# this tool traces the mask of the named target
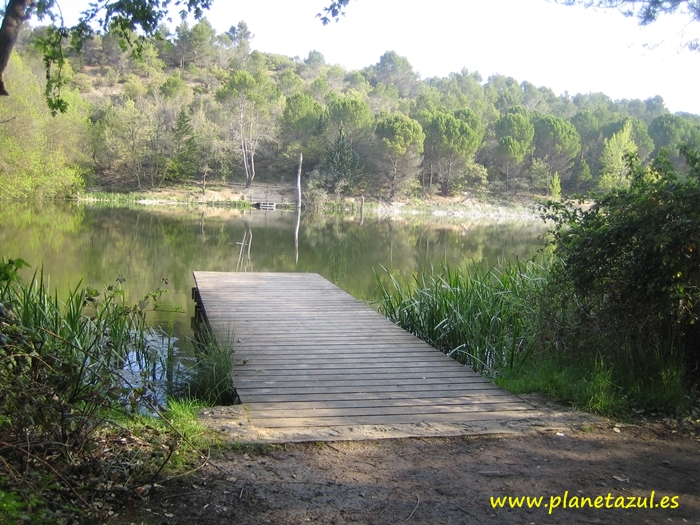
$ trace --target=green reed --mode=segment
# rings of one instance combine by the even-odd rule
[[[145,321],[146,310],[156,304],[164,290],[155,290],[135,304],[127,304],[121,282],[105,288],[102,294],[88,287],[78,286],[70,290],[64,300],[59,299],[57,292],[51,293],[42,272],[36,272],[26,284],[16,276],[16,271],[27,264],[20,260],[0,263],[0,302],[3,306],[1,323],[0,375],[4,388],[0,401],[0,419],[11,423],[3,430],[12,434],[33,436],[38,439],[52,439],[62,442],[83,443],[102,423],[110,410],[150,408],[159,403],[148,373],[163,356],[148,345],[151,332]]]
[[[600,318],[582,312],[575,294],[552,278],[551,268],[546,262],[508,263],[501,268],[485,268],[477,264],[454,269],[445,265],[417,274],[409,283],[401,282],[388,272],[375,276],[380,293],[379,310],[392,321],[475,371],[494,378],[499,385],[516,394],[536,391],[544,393],[588,411],[613,416],[627,413],[631,410],[650,409],[681,414],[688,410],[695,394],[684,380],[682,354],[658,334],[651,332],[642,337],[630,337],[627,332],[606,329]]]
[[[388,273],[375,276],[382,299],[378,302],[380,312],[399,325],[460,362],[482,373],[492,373],[497,369],[518,367],[530,355],[535,335],[532,329],[538,326],[538,311],[530,299],[535,289],[542,285],[545,268],[540,264],[531,262],[506,264],[503,268],[485,268],[476,264],[469,268],[454,268],[444,265],[437,271],[433,268],[414,277],[414,283],[403,284]]]
[[[208,327],[201,323],[196,331],[194,340],[195,356],[193,363],[185,372],[186,378],[179,386],[176,396],[182,399],[191,399],[210,406],[235,404],[236,395],[232,373],[233,373],[234,353],[233,345],[229,341],[233,341],[233,337],[226,337],[227,341],[218,342]]]

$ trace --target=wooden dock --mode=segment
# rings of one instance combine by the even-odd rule
[[[530,405],[494,385],[402,329],[317,274],[287,273],[225,273],[196,271],[195,276],[198,305],[219,343],[232,342],[235,352],[234,383],[250,424],[258,428],[351,427],[371,425],[397,425],[476,424],[489,421],[508,421],[536,417],[539,413]]]

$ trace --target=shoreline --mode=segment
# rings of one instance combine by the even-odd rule
[[[395,220],[423,217],[438,220],[449,220],[534,221],[542,220],[536,208],[537,202],[535,198],[521,199],[514,201],[489,202],[474,198],[465,200],[461,197],[448,198],[435,196],[429,199],[385,202],[373,200],[365,200],[364,211],[366,215]],[[235,207],[244,208],[256,201],[255,193],[267,192],[271,185],[261,185],[250,189],[225,187],[213,187],[203,194],[199,188],[171,188],[159,190],[118,193],[99,191],[88,191],[77,196],[77,202],[81,204],[116,203],[132,204],[144,206],[180,206]],[[326,208],[327,212],[343,212],[358,213],[360,209],[359,199],[351,196],[339,202],[332,203]],[[296,189],[275,187],[275,193],[281,210],[296,210],[295,197],[290,197]]]

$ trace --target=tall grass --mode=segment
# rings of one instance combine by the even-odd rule
[[[209,406],[218,405],[230,405],[236,401],[236,393],[232,377],[234,358],[234,350],[232,344],[225,342],[219,343],[206,325],[200,325],[195,338],[195,357],[193,363],[186,372],[186,377],[179,388],[177,394],[180,399],[192,399]],[[227,341],[232,341],[233,337],[228,337]]]
[[[145,312],[151,302],[157,300],[162,290],[154,291],[135,304],[127,304],[121,284],[106,287],[102,294],[91,288],[77,286],[68,292],[66,300],[59,300],[57,292],[51,293],[40,270],[26,284],[15,278],[0,281],[0,301],[4,306],[2,360],[7,366],[0,371],[5,389],[0,401],[0,416],[12,422],[9,430],[21,435],[28,433],[38,438],[49,438],[65,443],[67,439],[74,443],[83,443],[104,420],[106,410],[118,407],[137,409],[145,404],[158,404],[152,382],[152,369],[163,356],[150,345],[151,328],[146,325]]]
[[[487,376],[514,393],[539,391],[586,410],[606,415],[621,415],[632,409],[648,409],[680,413],[689,405],[693,389],[688,385],[682,348],[669,348],[669,339],[644,327],[629,326],[624,320],[606,319],[582,309],[575,294],[552,275],[549,263],[545,262],[510,263],[501,268],[484,269],[481,265],[454,269],[444,265],[419,274],[409,283],[400,282],[387,272],[375,277],[380,293],[379,310],[394,322],[460,362]]]
[[[481,373],[493,374],[498,369],[519,367],[532,352],[539,313],[530,299],[543,281],[544,268],[540,264],[528,262],[508,265],[501,269],[494,268],[486,269],[477,264],[468,269],[443,265],[439,271],[424,272],[415,277],[415,283],[402,284],[389,274],[375,276],[382,297],[379,304],[380,312],[399,325],[455,359]]]
[[[40,517],[37,522],[48,522],[49,509],[61,508],[68,522],[81,522],[92,516],[95,522],[105,522],[104,505],[92,506],[90,502],[99,497],[93,490],[92,480],[99,479],[99,494],[110,494],[112,486],[130,490],[155,480],[168,464],[177,469],[207,457],[199,448],[209,443],[204,427],[197,422],[195,411],[202,403],[168,400],[167,407],[157,382],[163,374],[168,377],[168,361],[173,353],[167,334],[156,332],[145,323],[146,310],[156,305],[162,290],[155,290],[136,303],[127,303],[121,281],[102,292],[79,286],[71,290],[64,301],[52,294],[40,270],[25,284],[17,275],[19,269],[27,264],[20,260],[0,260],[0,434],[0,482],[7,491],[0,493],[0,520],[18,521],[21,513],[30,508]]]

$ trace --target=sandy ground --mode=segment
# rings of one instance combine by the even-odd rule
[[[656,419],[629,425],[601,425],[507,436],[391,439],[363,441],[314,442],[248,447],[223,453],[210,464],[189,476],[176,478],[146,490],[142,501],[131,501],[114,520],[119,523],[178,524],[400,524],[635,524],[700,523],[700,426],[697,422]],[[539,507],[528,508],[526,500],[521,508],[494,508],[491,498],[543,497]]]

